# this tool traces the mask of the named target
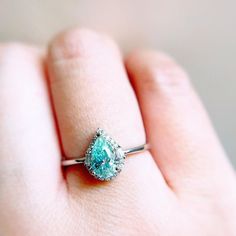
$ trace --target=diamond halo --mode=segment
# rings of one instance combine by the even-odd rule
[[[116,177],[121,171],[124,165],[124,161],[126,156],[124,152],[118,143],[112,138],[102,129],[98,128],[87,150],[85,155],[85,159],[84,163],[90,174],[94,176],[95,178],[103,181],[107,181],[112,179]]]

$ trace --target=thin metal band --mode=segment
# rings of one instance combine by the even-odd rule
[[[125,155],[130,155],[138,153],[149,149],[150,147],[150,145],[148,144],[144,144],[136,147],[132,148],[131,148],[124,150]],[[62,162],[62,166],[68,166],[73,165],[80,164],[84,163],[85,157],[83,157],[81,158],[74,159],[68,160],[63,160]]]
[[[146,150],[150,149],[150,145],[148,144],[144,144],[133,148],[131,148],[124,150],[125,155],[129,155],[138,153]]]

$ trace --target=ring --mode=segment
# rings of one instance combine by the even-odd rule
[[[84,164],[91,175],[93,175],[97,180],[107,181],[112,179],[118,175],[121,171],[123,167],[126,156],[144,151],[149,149],[149,144],[144,144],[136,147],[123,150],[119,144],[112,138],[102,129],[98,128],[86,152],[84,157],[74,159],[70,160],[62,160],[62,166],[68,166],[78,164]]]

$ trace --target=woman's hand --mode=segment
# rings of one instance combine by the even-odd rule
[[[17,44],[4,44],[0,48],[0,236],[20,236],[113,235],[164,235],[199,236],[205,235],[226,236],[236,235],[236,184],[235,175],[213,130],[207,116],[184,71],[169,56],[153,51],[136,51],[123,59],[116,44],[106,36],[86,30],[71,30],[58,36],[51,42],[47,53],[39,49]],[[82,165],[61,168],[61,156],[70,157],[83,156],[92,136],[98,127],[105,129],[123,148],[132,147],[144,143],[146,139],[151,145],[151,150],[127,158],[124,169],[117,178],[109,182],[101,182],[94,179]]]

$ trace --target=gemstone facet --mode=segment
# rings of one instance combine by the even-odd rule
[[[121,147],[109,136],[102,129],[98,129],[86,153],[85,165],[90,173],[96,178],[100,180],[110,180],[116,176],[121,171],[124,164],[125,155]]]

